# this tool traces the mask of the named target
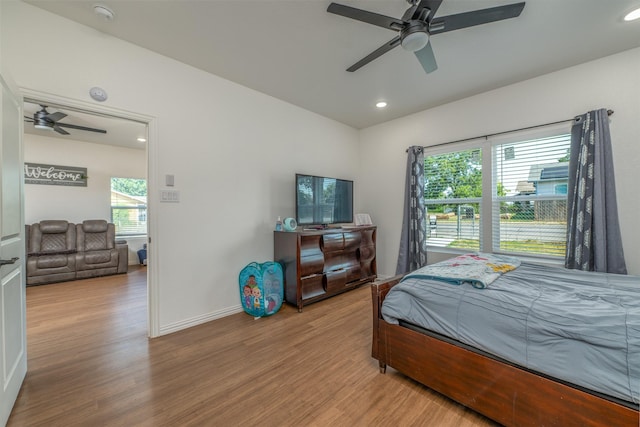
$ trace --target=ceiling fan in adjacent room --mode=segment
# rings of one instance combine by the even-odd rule
[[[434,18],[434,17],[443,0],[406,0],[411,5],[400,19],[394,18],[336,3],[331,3],[328,8],[328,12],[364,22],[398,32],[397,36],[346,70],[352,73],[400,44],[406,50],[414,52],[417,58],[426,72],[431,73],[437,69],[437,63],[429,39],[432,35],[516,17],[520,15],[525,5],[523,2]]]
[[[46,110],[47,106],[40,104],[41,110],[34,113],[33,117],[24,116],[26,122],[33,123],[36,129],[45,130],[53,130],[62,135],[70,135],[63,127],[73,129],[107,134],[106,130],[88,127],[65,123],[60,123],[59,121],[67,116],[67,114],[57,111],[59,112],[50,113]]]

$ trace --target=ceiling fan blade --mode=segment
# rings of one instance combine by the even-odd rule
[[[418,2],[407,9],[403,15],[401,19],[406,22],[412,20],[416,12],[420,6],[419,7],[419,2]]]
[[[377,58],[400,44],[400,36],[398,36],[388,42],[384,45],[374,51],[347,69],[348,72],[353,72]]]
[[[394,18],[355,8],[335,3],[331,3],[327,9],[327,12],[335,14],[385,28],[396,31],[402,29],[406,24],[404,21]]]
[[[417,58],[421,64],[426,73],[431,73],[437,69],[437,65],[433,51],[429,41],[425,47],[418,51],[414,52]]]
[[[66,132],[66,131],[55,124],[54,123],[53,130],[60,134],[65,135],[69,135],[69,132]]]
[[[435,14],[439,8],[443,0],[421,0],[423,1],[419,2],[419,7],[422,11],[424,9],[428,9],[431,11],[430,12],[427,18],[427,22],[431,22]]]
[[[63,123],[56,123],[56,126],[64,127],[81,130],[94,132],[106,134],[108,132],[105,130],[99,129],[86,127],[82,126]]]
[[[34,119],[33,118],[28,116],[24,116],[25,121],[31,123],[35,122],[34,121]]]
[[[431,35],[460,29],[497,21],[512,18],[519,16],[525,6],[525,2],[521,2],[508,5],[451,15],[433,19],[430,23],[429,32]]]
[[[53,122],[59,121],[60,120],[67,116],[67,114],[60,112],[55,112],[42,117]]]

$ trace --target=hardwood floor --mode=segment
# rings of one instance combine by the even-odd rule
[[[302,313],[287,304],[274,316],[255,320],[244,312],[169,335],[149,340],[146,335],[146,271],[142,267],[121,275],[27,288],[28,374],[7,426],[384,426],[495,426],[492,422],[437,394],[389,368],[384,375],[379,373],[377,362],[370,357],[371,323],[370,290],[367,286],[306,307]]]

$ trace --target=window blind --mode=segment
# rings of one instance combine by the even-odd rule
[[[492,211],[493,251],[498,252],[532,254],[564,257],[566,243],[567,191],[569,164],[570,134],[557,135],[557,136],[497,144],[492,147],[494,163],[492,193],[493,207]]]

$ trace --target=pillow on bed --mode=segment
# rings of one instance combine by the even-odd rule
[[[444,281],[456,285],[460,285],[464,283],[468,283],[479,289],[484,289],[503,274],[519,267],[521,262],[518,258],[500,255],[483,253],[474,253],[459,256],[437,263],[423,267],[405,276],[405,278],[423,278]]]

